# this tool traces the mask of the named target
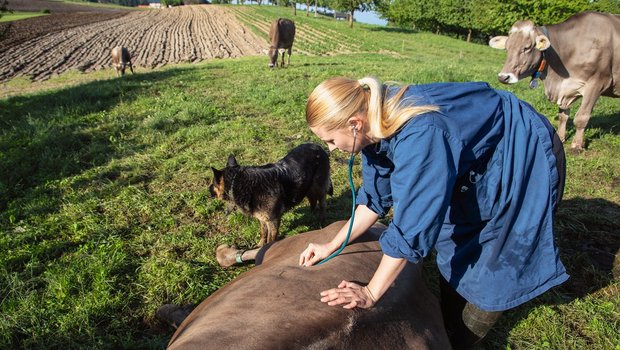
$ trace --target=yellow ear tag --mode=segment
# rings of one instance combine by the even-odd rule
[[[538,41],[536,47],[539,50],[543,50],[541,49],[545,48],[547,41],[544,39],[542,39]]]

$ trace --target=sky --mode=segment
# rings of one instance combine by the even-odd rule
[[[384,26],[387,25],[387,21],[383,19],[379,18],[378,14],[373,11],[367,11],[363,12],[355,11],[354,16],[355,20],[362,23],[378,25]],[[297,3],[297,9],[305,11],[306,7],[306,4]],[[254,1],[246,1],[245,4],[254,4]],[[325,10],[323,8],[319,8],[319,11]],[[311,6],[311,10],[314,10],[314,7]],[[233,0],[233,4],[235,1]]]

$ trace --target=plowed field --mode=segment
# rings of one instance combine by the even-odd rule
[[[104,20],[87,22],[83,19],[87,14],[70,14],[33,18],[26,22],[25,27],[5,36],[0,43],[0,82],[5,82],[17,76],[27,76],[34,80],[44,80],[71,69],[87,72],[111,66],[110,50],[115,46],[126,46],[133,55],[133,65],[139,67],[156,67],[171,63],[192,62],[216,58],[225,58],[259,54],[268,46],[267,42],[250,31],[225,8],[214,5],[177,6],[171,9],[132,11],[124,15],[117,13],[102,14]],[[50,26],[48,31],[42,31],[41,21],[51,21],[56,24]]]

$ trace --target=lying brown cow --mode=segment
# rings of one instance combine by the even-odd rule
[[[382,254],[377,240],[384,227],[376,226],[347,247],[341,254],[323,265],[308,267],[298,266],[299,255],[310,242],[328,242],[345,222],[337,222],[321,230],[298,235],[276,242],[266,250],[262,263],[243,274],[204,300],[181,324],[169,342],[169,349],[407,349],[450,349],[450,344],[443,326],[439,303],[427,288],[422,277],[421,264],[408,264],[394,284],[373,308],[350,310],[326,305],[319,300],[319,292],[331,288],[343,279],[367,284],[381,260]]]
[[[531,76],[534,84],[538,78],[544,81],[545,93],[548,99],[559,106],[559,120],[558,134],[562,141],[566,141],[566,128],[571,104],[582,95],[583,101],[574,118],[576,132],[570,148],[578,152],[584,147],[584,132],[590,118],[594,105],[600,96],[620,97],[620,16],[603,13],[587,12],[578,14],[559,24],[546,26],[537,26],[531,21],[517,21],[511,28],[508,36],[493,37],[489,43],[492,48],[506,49],[508,54],[504,66],[498,76],[500,83],[511,84]]]
[[[269,34],[270,44],[268,55],[270,59],[269,67],[277,67],[278,63],[277,63],[280,50],[282,51],[281,67],[284,67],[284,57],[287,50],[288,53],[288,61],[287,65],[290,65],[290,59],[292,51],[292,47],[295,35],[295,30],[296,30],[294,22],[288,19],[280,18],[272,22]]]
[[[111,53],[112,57],[112,64],[116,71],[119,76],[125,75],[125,70],[128,65],[132,74],[134,73],[131,60],[131,56],[127,48],[118,46],[113,48]]]

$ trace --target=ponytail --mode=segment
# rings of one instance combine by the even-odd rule
[[[402,98],[408,87],[403,85],[391,98],[386,99],[386,86],[374,77],[366,77],[356,80],[340,77],[335,77],[325,81],[315,88],[309,97],[306,109],[306,119],[310,127],[320,126],[330,130],[346,127],[347,120],[354,115],[360,113],[367,115],[369,130],[369,136],[374,140],[390,137],[410,119],[421,114],[433,111],[439,111],[438,107],[430,105],[417,106],[410,98]]]

